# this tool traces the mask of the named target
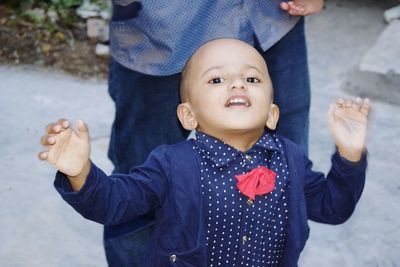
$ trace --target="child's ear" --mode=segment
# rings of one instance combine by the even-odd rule
[[[278,106],[272,103],[270,109],[267,120],[266,125],[267,128],[271,130],[275,130],[276,129],[277,123],[279,119],[279,110]]]
[[[177,115],[184,129],[191,131],[192,130],[196,129],[198,124],[193,113],[191,109],[191,105],[190,104],[186,102],[187,103],[181,103],[177,108]]]

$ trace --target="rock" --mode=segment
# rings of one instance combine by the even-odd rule
[[[107,42],[109,39],[109,28],[107,24],[105,27],[101,28],[101,29],[99,33],[98,40],[103,43]]]
[[[399,5],[385,11],[384,14],[384,18],[387,23],[389,23],[394,20],[399,19],[400,19],[400,5]]]
[[[56,23],[57,22],[59,18],[57,12],[54,10],[48,10],[47,12],[47,16],[50,20],[52,23]]]
[[[100,17],[105,20],[109,20],[111,16],[110,12],[103,10],[100,12]]]
[[[64,42],[66,38],[64,33],[62,32],[57,32],[55,35],[56,40],[59,42]]]
[[[99,56],[107,56],[111,53],[109,51],[109,47],[108,45],[100,44],[100,43],[96,45],[95,50],[95,54]]]
[[[43,53],[48,53],[52,50],[52,46],[51,45],[47,43],[44,43],[41,45],[41,49]]]
[[[82,18],[87,19],[93,17],[99,17],[100,15],[100,8],[97,4],[93,4],[88,0],[84,0],[83,4],[76,10],[77,14]]]
[[[373,72],[385,75],[391,73],[398,75],[400,75],[400,59],[399,61],[400,53],[400,20],[396,20],[391,22],[385,29],[374,44],[365,55],[362,60],[360,64],[360,70]]]
[[[394,20],[388,25],[373,45],[364,56],[358,67],[350,72],[342,86],[344,90],[357,95],[369,97],[374,99],[378,99],[393,104],[400,105],[400,62],[399,58],[400,52],[400,20]]]
[[[108,28],[105,21],[101,19],[95,18],[89,18],[87,21],[87,36],[90,38],[96,38],[106,31],[106,28]]]
[[[342,89],[354,95],[362,97],[367,97],[374,100],[378,100],[386,102],[392,104],[396,105],[400,105],[400,79],[399,75],[390,74],[384,75],[372,72],[365,71],[361,71],[358,69],[354,69],[348,73],[348,78],[342,85]]]

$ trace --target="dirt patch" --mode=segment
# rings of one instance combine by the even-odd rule
[[[95,48],[97,41],[86,37],[86,29],[84,23],[77,23],[74,25],[62,26],[51,30],[14,16],[11,11],[4,6],[0,5],[0,60],[1,64],[14,65],[35,65],[41,67],[50,68],[84,78],[93,78],[106,79],[108,74],[108,57],[100,57],[95,54]]]

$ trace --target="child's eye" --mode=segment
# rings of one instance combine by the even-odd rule
[[[254,77],[248,77],[247,79],[246,77],[246,82],[253,83],[259,83],[260,81],[258,78]]]
[[[209,81],[209,83],[214,84],[222,83],[224,80],[223,78],[217,77],[218,78],[214,78]]]

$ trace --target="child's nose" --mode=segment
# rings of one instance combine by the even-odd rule
[[[229,87],[230,90],[247,90],[246,84],[242,79],[238,77],[239,78],[234,78],[231,83]]]

